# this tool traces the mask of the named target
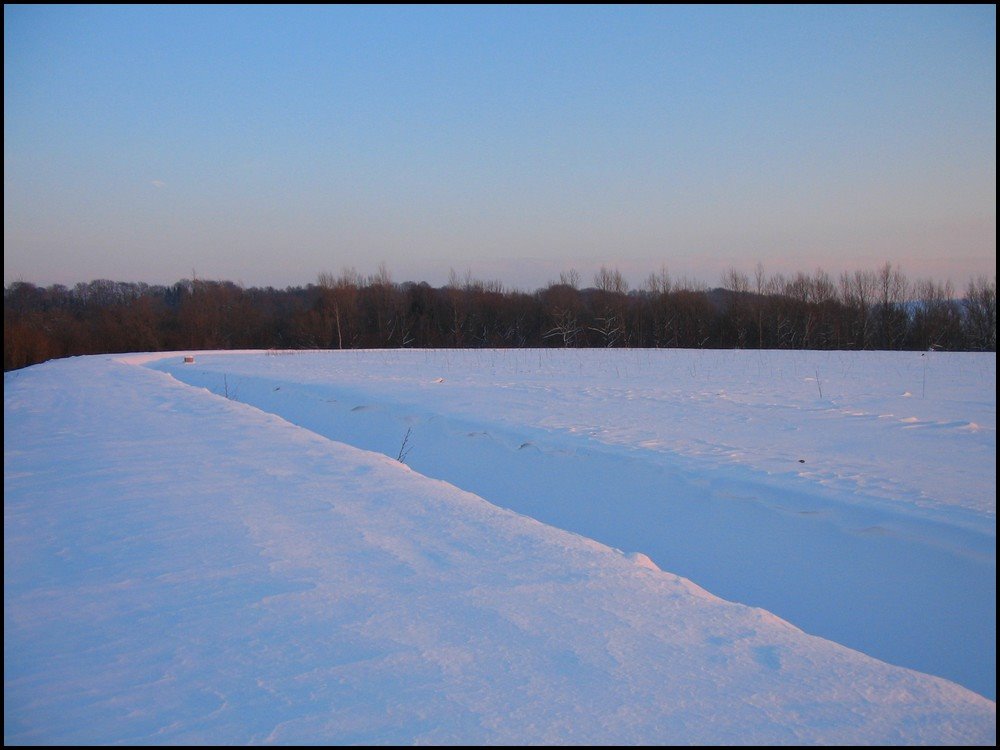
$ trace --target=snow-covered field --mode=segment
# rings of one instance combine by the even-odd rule
[[[6,743],[968,743],[995,744],[996,356],[990,354],[704,351],[478,350],[285,353],[197,353],[195,364],[183,364],[180,354],[76,358],[5,374],[4,733]]]

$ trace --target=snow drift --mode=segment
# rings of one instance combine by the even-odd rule
[[[724,601],[653,562],[504,509],[389,458],[343,445],[267,412],[179,382],[166,374],[100,356],[49,363],[5,375],[4,471],[4,743],[698,743],[995,743],[995,703],[947,680],[896,667],[802,631],[762,609]]]

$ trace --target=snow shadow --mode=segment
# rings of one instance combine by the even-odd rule
[[[995,541],[970,530],[893,513],[859,498],[838,501],[835,491],[804,490],[793,472],[779,476],[657,452],[613,447],[586,440],[587,436],[528,429],[516,433],[499,423],[474,423],[416,411],[412,405],[379,402],[376,393],[239,376],[239,400],[333,440],[396,457],[409,430],[406,464],[420,473],[448,482],[498,505],[624,551],[645,553],[660,569],[686,577],[719,597],[766,609],[803,630],[897,665],[946,678],[996,700],[996,602]],[[185,382],[219,392],[219,373],[161,363],[154,366]],[[760,652],[756,659],[767,669],[781,669],[780,653]]]

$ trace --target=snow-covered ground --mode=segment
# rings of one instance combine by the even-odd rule
[[[806,630],[895,663],[950,678],[995,700],[995,487],[995,354],[615,350],[472,350],[323,353],[267,356],[200,356],[192,367],[173,357],[154,365],[185,381],[261,408],[330,438],[397,457],[408,429],[406,463],[421,473],[445,480],[492,502],[627,551],[639,549],[663,568],[693,580],[723,598],[766,608]]]
[[[176,355],[76,358],[4,375],[5,742],[314,743],[996,743],[995,692],[995,354],[528,350],[198,354],[193,366]]]

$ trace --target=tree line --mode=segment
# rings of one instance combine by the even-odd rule
[[[452,274],[446,286],[433,287],[425,282],[395,283],[384,266],[368,277],[348,268],[339,274],[321,272],[315,284],[282,289],[253,287],[193,278],[168,286],[98,280],[67,287],[15,282],[4,289],[4,372],[54,358],[85,354],[208,349],[328,349],[420,347],[622,347],[957,350],[996,351],[996,281],[981,277],[970,281],[960,298],[950,282],[909,281],[898,267],[886,262],[880,268],[843,273],[835,279],[820,269],[811,274],[766,274],[759,264],[752,274],[730,268],[716,288],[672,277],[665,268],[650,274],[640,288],[631,289],[618,269],[602,267],[586,288],[578,271],[569,271],[532,293],[505,288],[502,284]]]

